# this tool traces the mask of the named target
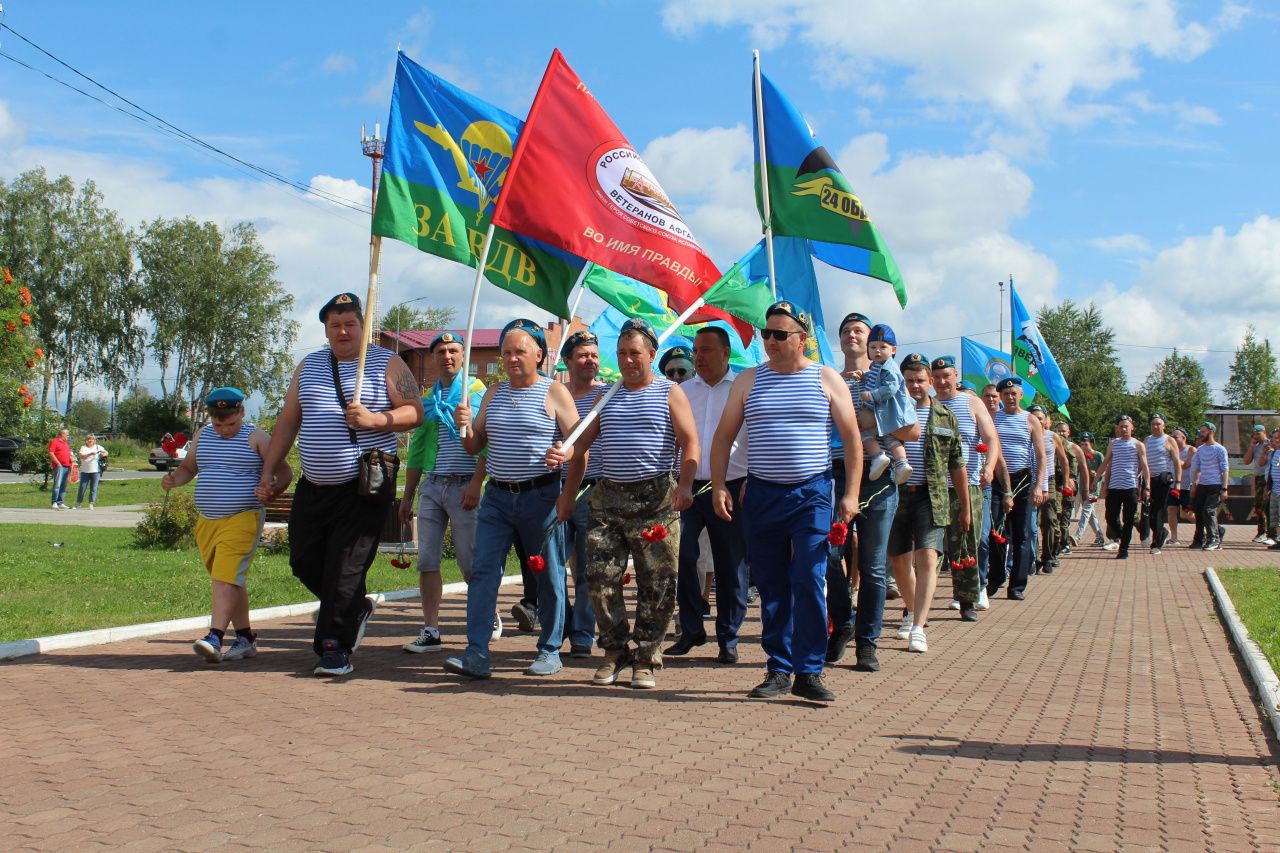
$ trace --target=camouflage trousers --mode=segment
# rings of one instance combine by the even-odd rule
[[[1077,498],[1060,494],[1060,508],[1057,516],[1058,520],[1057,540],[1059,548],[1069,544],[1070,540],[1071,520],[1071,515],[1076,502]]]
[[[1048,492],[1048,498],[1038,511],[1038,523],[1041,541],[1038,553],[1037,565],[1041,567],[1052,564],[1056,561],[1059,548],[1061,544],[1059,540],[1059,517],[1062,505],[1062,496],[1058,489],[1051,485]]]
[[[599,646],[607,652],[625,649],[629,640],[634,640],[636,661],[661,665],[661,645],[669,629],[675,608],[679,544],[679,517],[670,504],[675,482],[669,474],[635,483],[620,483],[602,477],[588,496],[590,511],[587,538],[588,557],[587,584],[600,633]],[[633,560],[637,590],[636,618],[633,628],[628,621],[623,591],[628,558]],[[646,541],[642,534],[656,523],[665,526],[666,536],[658,541]]]
[[[950,502],[949,521],[946,531],[945,560],[964,564],[969,558],[975,559],[973,565],[960,568],[951,567],[953,595],[959,601],[972,604],[978,602],[980,590],[980,579],[976,561],[982,528],[983,494],[981,487],[976,485],[968,485],[971,521],[970,528],[966,533],[960,529],[960,508],[954,489],[950,490]]]

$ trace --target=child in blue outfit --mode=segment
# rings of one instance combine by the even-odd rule
[[[876,324],[868,336],[868,352],[872,363],[867,371],[855,371],[854,378],[861,381],[863,390],[860,396],[864,405],[858,407],[858,421],[869,462],[868,477],[875,481],[891,465],[895,482],[900,485],[908,481],[914,471],[907,461],[905,446],[893,433],[917,423],[915,405],[907,393],[903,376],[894,360],[896,349],[896,335],[888,325]]]

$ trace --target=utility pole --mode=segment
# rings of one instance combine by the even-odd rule
[[[1000,292],[999,317],[999,333],[998,346],[1003,346],[1003,318],[1004,296],[1004,282],[1000,281],[998,284]]]
[[[371,159],[372,169],[372,194],[371,219],[376,208],[385,141],[380,135],[380,123],[376,123],[373,136],[366,135],[366,127],[362,123],[361,132],[361,143],[363,155]],[[366,323],[370,342],[376,344],[378,337],[378,324],[379,316],[376,294],[372,304],[365,306]],[[371,230],[370,250],[372,264],[373,239]],[[378,268],[375,273],[380,272],[380,258],[378,258]]]

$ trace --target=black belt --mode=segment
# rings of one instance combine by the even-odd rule
[[[593,486],[599,481],[600,477],[592,477],[590,478],[585,478],[581,481],[580,485],[580,489],[588,487]]]
[[[912,493],[922,491],[928,488],[928,484],[919,484],[917,485],[904,485],[898,487],[905,492]]]
[[[490,479],[489,483],[498,488],[513,493],[519,493],[534,490],[559,480],[559,473],[552,472],[541,476],[521,481],[505,481]]]
[[[429,476],[434,479],[447,481],[457,483],[469,481],[473,475],[467,474],[442,474],[433,472],[429,472]]]

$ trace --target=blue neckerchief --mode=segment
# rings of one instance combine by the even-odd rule
[[[455,440],[459,438],[458,430],[453,419],[453,414],[461,401],[463,385],[468,384],[460,373],[455,378],[446,396],[442,383],[438,380],[434,385],[431,394],[424,403],[425,417],[441,422]]]

